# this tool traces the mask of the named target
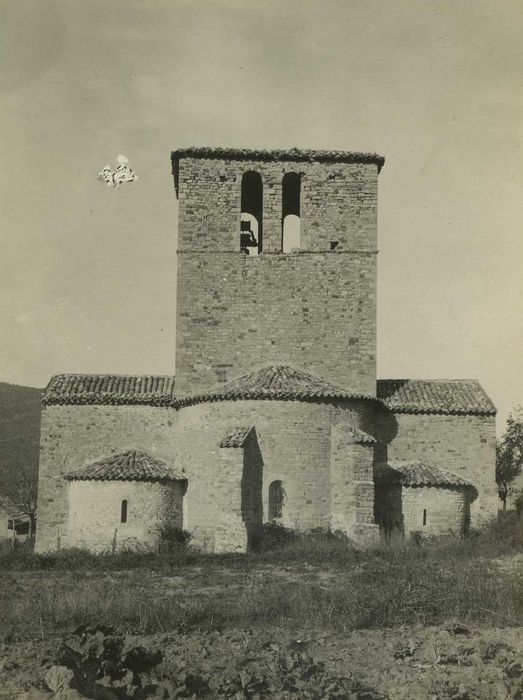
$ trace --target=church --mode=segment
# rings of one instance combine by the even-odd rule
[[[99,551],[156,546],[165,529],[175,527],[191,531],[194,545],[211,552],[245,551],[253,545],[264,523],[275,522],[294,530],[332,529],[361,544],[392,533],[463,534],[498,514],[495,475],[495,407],[477,380],[378,379],[376,375],[377,319],[377,227],[378,179],[385,160],[376,154],[340,151],[231,149],[198,147],[175,150],[171,155],[178,214],[175,376],[58,375],[51,378],[43,394],[36,549],[39,553],[73,546]]]

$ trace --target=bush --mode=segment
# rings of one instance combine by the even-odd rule
[[[170,525],[166,525],[159,529],[160,538],[159,549],[160,551],[167,552],[180,547],[186,547],[192,538],[192,533],[186,530]]]
[[[253,549],[259,552],[271,550],[283,547],[288,545],[296,540],[297,534],[294,530],[286,528],[282,525],[276,522],[264,523],[260,530],[257,538],[253,545]]]

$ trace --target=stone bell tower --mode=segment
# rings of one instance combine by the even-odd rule
[[[222,382],[269,365],[287,365],[313,374],[356,393],[376,395],[376,268],[377,246],[377,179],[385,159],[374,154],[334,151],[266,151],[211,148],[188,148],[172,152],[173,171],[179,206],[176,352],[176,379],[177,393],[201,393]]]

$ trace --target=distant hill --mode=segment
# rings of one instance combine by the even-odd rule
[[[42,389],[0,382],[0,475],[5,470],[16,469],[16,466],[22,462],[38,465],[40,430],[41,404]]]

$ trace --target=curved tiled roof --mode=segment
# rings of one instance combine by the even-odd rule
[[[334,150],[302,149],[295,148],[287,149],[250,149],[219,147],[187,147],[174,150],[171,154],[172,171],[174,178],[176,191],[178,194],[178,166],[180,158],[187,157],[220,159],[241,160],[275,161],[330,162],[361,163],[372,163],[378,165],[378,172],[383,166],[385,161],[384,157],[374,153]]]
[[[377,396],[387,408],[394,412],[401,413],[465,414],[470,415],[495,415],[496,408],[477,380],[419,380],[399,379],[397,380],[377,380]]]
[[[52,377],[44,392],[42,400],[44,405],[63,404],[129,404],[168,405],[174,399],[174,376],[90,375],[86,374],[61,374]]]
[[[472,482],[448,471],[427,463],[422,460],[414,460],[410,461],[391,461],[386,464],[381,464],[377,465],[375,475],[377,480],[395,482],[405,486],[458,486],[469,487],[473,486]]]
[[[53,376],[43,394],[42,401],[44,405],[134,405],[169,406],[175,408],[205,401],[263,398],[282,399],[377,399],[370,395],[353,393],[317,377],[286,366],[271,366],[218,386],[206,393],[176,397],[174,376],[150,376],[63,374]],[[377,380],[377,398],[382,404],[395,413],[413,413],[471,415],[495,415],[496,410],[492,402],[477,381],[473,380]]]
[[[183,480],[187,478],[183,471],[145,453],[135,450],[129,450],[122,453],[100,459],[77,471],[68,473],[65,478],[69,480],[88,480],[107,481],[112,480],[125,481],[164,481]]]
[[[209,392],[177,398],[175,403],[179,407],[210,401],[249,399],[262,399],[283,400],[296,399],[300,400],[351,399],[374,399],[369,395],[353,393],[341,387],[336,386],[322,379],[287,366],[270,366],[240,377],[229,382],[218,386]]]

